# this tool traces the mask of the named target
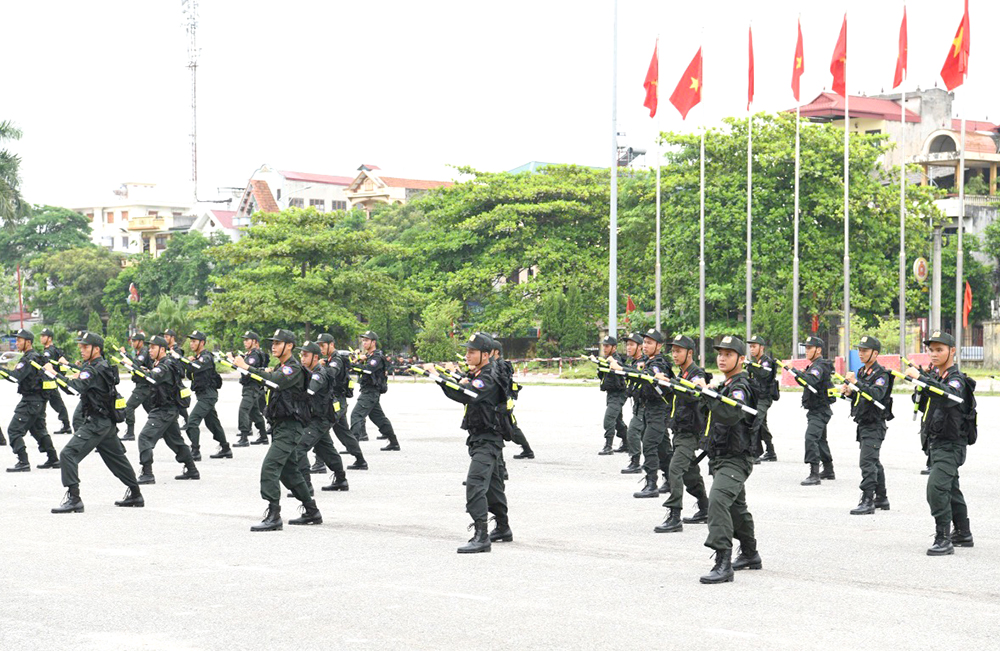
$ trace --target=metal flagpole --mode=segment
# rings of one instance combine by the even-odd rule
[[[963,333],[963,312],[964,284],[963,280],[964,254],[963,239],[965,208],[965,190],[964,185],[965,165],[966,129],[966,119],[963,110],[960,124],[961,128],[959,166],[957,183],[959,190],[959,213],[958,218],[956,264],[956,320],[954,329],[956,344],[956,363],[960,362],[962,357]]]
[[[608,327],[610,336],[617,336],[617,173],[618,157],[617,134],[617,43],[618,1],[614,0],[613,41],[611,142],[612,163],[610,169],[610,204],[609,243],[609,314]]]
[[[700,221],[699,290],[699,349],[701,364],[705,363],[706,344],[705,339],[705,135],[707,128],[703,126],[700,147]]]
[[[656,226],[655,247],[655,312],[656,328],[659,332],[661,325],[661,161],[659,115],[659,111],[655,119],[656,139]],[[657,78],[657,107],[659,86]],[[656,51],[658,59],[658,34]],[[658,78],[658,61],[657,63],[657,76]]]
[[[899,356],[906,356],[906,314],[905,293],[906,271],[905,234],[905,196],[906,174],[905,132],[906,124],[906,111],[905,107],[906,95],[905,90],[901,90],[901,119],[900,140],[899,144],[901,155],[900,201],[900,222],[899,267]]]
[[[792,348],[791,355],[792,359],[798,359],[799,325],[799,199],[800,153],[800,103],[797,103],[796,112],[795,153],[794,202],[793,250],[793,286],[792,331]]]
[[[752,234],[752,127],[753,117],[751,112],[748,121],[747,170],[747,225],[746,248],[746,340],[750,340],[752,327],[752,256],[751,252]]]
[[[844,286],[843,294],[844,316],[843,330],[844,334],[843,349],[845,368],[849,370],[849,362],[851,345],[850,340],[850,270],[849,247],[849,92],[847,82],[848,65],[845,59],[844,66],[845,93],[844,158],[844,254],[843,258]]]

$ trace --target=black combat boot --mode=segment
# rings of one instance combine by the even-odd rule
[[[808,477],[799,484],[803,486],[821,485],[821,479],[819,473],[819,464],[814,463],[810,465],[810,473]]]
[[[659,494],[668,494],[670,491],[669,480],[665,473],[663,483],[660,485],[658,490]]]
[[[68,422],[63,422],[61,428],[53,433],[57,435],[72,434],[73,432],[71,427]]]
[[[951,539],[950,524],[944,525],[937,525],[935,534],[934,543],[927,551],[927,555],[931,556],[950,555],[954,553],[954,548]]]
[[[717,550],[715,554],[716,562],[709,574],[700,577],[700,582],[704,584],[714,584],[728,582],[732,582],[734,577],[734,573],[731,561],[732,552],[731,548],[726,550]]]
[[[247,436],[243,434],[239,434],[237,442],[233,443],[233,447],[249,447],[250,443]]]
[[[29,472],[31,469],[27,454],[24,450],[20,453],[18,453],[18,462],[12,467],[7,469],[7,472]]]
[[[210,455],[210,459],[232,459],[233,455],[231,447],[227,444],[221,446],[219,451],[215,454]]]
[[[931,471],[930,467],[928,466],[924,468],[920,471],[921,476],[922,475],[929,475]]]
[[[134,431],[127,431],[125,435],[120,438],[121,441],[132,441],[136,440],[135,437]]]
[[[709,502],[707,496],[698,500],[698,509],[690,518],[683,518],[683,523],[688,524],[702,524],[707,523]]]
[[[330,485],[321,487],[323,491],[348,491],[349,487],[346,475],[342,474],[334,477]]]
[[[198,462],[202,461],[202,457],[200,451],[200,446],[191,446],[192,461]]]
[[[513,542],[513,535],[509,525],[509,521],[506,515],[502,516],[494,516],[495,526],[493,530],[489,532],[489,540],[492,542]]]
[[[513,459],[534,459],[535,457],[533,450],[528,446],[524,446],[521,453],[513,455]]]
[[[310,466],[309,471],[312,474],[327,474],[327,469],[325,464],[317,455],[315,462]]]
[[[182,474],[175,477],[176,480],[200,480],[200,474],[193,460],[185,463],[185,469]]]
[[[639,462],[639,455],[635,455],[630,458],[630,462],[628,466],[621,470],[621,474],[638,474],[642,472],[641,466]]]
[[[974,543],[968,518],[954,518],[954,530],[951,539],[953,546],[958,547],[973,547]]]
[[[628,451],[627,444],[625,439],[621,439],[621,443],[620,443],[619,447],[614,449],[614,453],[625,453]]]
[[[603,456],[613,455],[614,453],[612,446],[613,437],[610,439],[606,439],[605,445],[602,450],[598,452],[598,455]]]
[[[876,494],[874,501],[874,508],[881,510],[890,510],[890,503],[885,493],[880,495]]]
[[[368,437],[367,433],[363,433],[356,439],[360,442],[365,442],[369,441],[369,437]]]
[[[302,504],[302,516],[288,521],[289,525],[318,525],[323,523],[321,514],[314,500],[311,500]]]
[[[48,458],[46,462],[37,465],[36,467],[40,469],[56,469],[60,468],[60,460],[56,455],[54,451],[48,453]]]
[[[769,450],[759,457],[759,461],[764,462],[776,462],[777,458],[776,454],[773,449]]]
[[[400,446],[396,437],[392,436],[388,437],[389,443],[384,447],[380,448],[381,451],[400,451]]]
[[[824,462],[822,472],[818,475],[821,480],[836,480],[833,464],[831,460],[830,462]]]
[[[71,487],[65,495],[63,500],[59,506],[51,509],[52,513],[84,513],[84,505],[79,494],[78,488]]]
[[[732,562],[732,570],[737,571],[745,569],[758,570],[762,569],[762,560],[754,544],[753,548],[741,546],[739,553],[735,561]]]
[[[868,491],[863,492],[860,500],[858,506],[850,511],[850,515],[860,515],[873,514],[875,511],[873,492]]]
[[[251,527],[251,532],[283,530],[283,522],[280,516],[280,505],[277,503],[270,503],[265,513],[262,521],[258,524]]]
[[[654,498],[659,496],[659,492],[656,481],[656,475],[650,475],[645,478],[645,485],[643,489],[633,494],[634,498]]]
[[[147,464],[143,464],[141,468],[141,473],[137,479],[137,483],[141,485],[146,484],[155,484],[155,478],[152,471],[152,463]]]
[[[6,439],[3,434],[2,430],[0,430],[0,447],[8,445]]]
[[[347,469],[356,470],[368,470],[368,465],[362,454],[360,454],[355,457],[355,462],[347,467]]]
[[[458,553],[462,554],[486,552],[490,552],[491,548],[491,543],[488,531],[488,526],[486,521],[476,521],[468,528],[475,529],[474,537],[470,539],[469,543],[457,549]]]
[[[656,533],[677,532],[681,532],[683,529],[683,525],[681,521],[681,508],[670,508],[668,516],[663,523],[653,528]]]
[[[388,436],[380,433],[376,438],[376,440],[388,440],[389,438]]]
[[[258,438],[255,440],[250,442],[251,445],[268,445],[269,441],[267,435],[264,433],[260,433]]]
[[[120,507],[128,507],[139,508],[144,507],[144,499],[138,486],[133,487],[129,487],[123,499],[115,502],[115,506]]]

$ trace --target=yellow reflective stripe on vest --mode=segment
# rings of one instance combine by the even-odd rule
[[[42,386],[42,390],[47,390],[56,389],[57,386],[55,381],[43,381]]]
[[[184,388],[180,390],[180,395],[181,399],[189,397],[191,394],[191,390],[188,388]]]
[[[123,397],[115,399],[115,410],[126,409],[126,399]]]
[[[334,402],[333,405],[335,413],[339,412],[341,410],[341,406],[340,402]]]

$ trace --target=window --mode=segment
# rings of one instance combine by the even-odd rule
[[[278,188],[276,192],[276,200],[280,201],[282,194],[282,189],[280,188]]]
[[[167,242],[167,236],[163,235],[157,235],[156,238],[156,247],[158,251],[166,248]]]
[[[182,216],[182,213],[180,212],[172,212],[172,216],[173,218],[177,218]]]
[[[304,200],[301,198],[293,198],[289,200],[289,207],[302,208],[304,207]]]
[[[94,213],[91,212],[86,214],[88,221],[93,222],[94,220]]]
[[[369,192],[373,191],[374,187],[373,183],[371,179],[366,179],[364,182],[363,186],[363,190],[367,192]]]
[[[128,221],[129,216],[129,212],[127,210],[123,210],[121,213],[121,219],[123,222]]]
[[[342,201],[332,200],[331,203],[331,210],[338,210],[343,211],[347,209],[347,201]]]
[[[325,200],[321,199],[310,199],[309,203],[310,207],[314,207],[318,209],[319,212],[325,212]]]
[[[122,238],[121,236],[121,248],[127,250],[129,247],[129,240],[127,236],[123,236]]]
[[[114,221],[114,212],[109,210],[106,214],[106,223],[110,224],[115,222]]]
[[[880,129],[877,129],[873,130],[867,130],[864,132],[868,135],[876,135],[881,134],[881,130]]]
[[[149,210],[147,214],[148,216],[153,217],[157,217],[158,215],[158,211],[153,210]]]

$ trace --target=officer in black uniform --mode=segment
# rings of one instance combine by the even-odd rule
[[[510,399],[508,416],[510,420],[511,432],[511,442],[522,447],[522,452],[513,455],[513,459],[535,459],[534,453],[516,418],[513,414],[513,410],[520,391],[523,387],[514,380],[514,368],[510,361],[503,358],[503,344],[498,340],[492,339],[491,362],[495,367],[501,382],[505,388]]]
[[[629,465],[621,470],[621,474],[638,474],[642,472],[640,460],[643,424],[643,404],[639,396],[640,381],[627,375],[626,388],[626,396],[632,400],[632,416],[628,425],[626,439],[628,452],[630,459]],[[626,363],[622,366],[629,366],[633,368],[642,369],[647,358],[642,351],[643,337],[641,333],[632,332],[626,340]]]
[[[325,464],[334,474],[334,481],[322,490],[345,491],[349,489],[343,462],[333,443],[330,433],[332,423],[336,416],[335,410],[340,404],[334,402],[333,385],[334,375],[329,368],[320,363],[323,356],[319,345],[312,342],[306,342],[301,349],[301,362],[309,379],[307,391],[309,398],[309,420],[305,427],[297,448],[300,471],[308,487],[310,494],[314,494],[307,454],[308,450],[314,450],[317,460]]]
[[[669,457],[672,452],[667,435],[667,408],[665,396],[660,385],[655,382],[656,375],[666,378],[673,377],[672,365],[661,353],[661,348],[664,341],[663,335],[655,329],[648,329],[643,336],[643,351],[647,358],[643,368],[629,368],[624,370],[648,376],[651,381],[643,380],[637,390],[638,395],[643,404],[642,417],[643,421],[642,448],[644,462],[642,468],[646,475],[644,488],[632,495],[637,498],[649,498],[656,497],[661,493],[657,484],[658,473],[661,468],[669,468]],[[610,368],[623,371],[623,366],[616,361],[610,361]]]
[[[758,455],[759,444],[754,444],[752,431],[753,417],[739,407],[726,404],[720,400],[705,397],[710,413],[706,442],[713,481],[709,496],[708,533],[705,545],[715,551],[715,565],[709,574],[700,578],[700,583],[711,584],[733,581],[733,570],[751,569],[758,570],[762,568],[762,561],[757,549],[753,518],[747,507],[745,485],[753,469],[753,460]],[[737,336],[725,336],[714,348],[717,352],[717,364],[725,379],[715,388],[718,394],[747,407],[754,408],[756,402],[750,380],[743,368],[745,345]],[[740,552],[736,560],[732,561],[732,543],[734,536],[740,543]],[[695,384],[706,386],[704,380],[696,380]]]
[[[17,350],[23,354],[10,374],[17,382],[21,398],[14,411],[14,415],[8,428],[11,448],[18,460],[15,466],[7,469],[8,472],[29,472],[31,468],[23,438],[29,431],[38,444],[39,451],[47,454],[47,461],[37,467],[42,468],[59,468],[60,464],[57,454],[46,428],[46,390],[55,389],[56,384],[47,377],[41,369],[47,360],[33,348],[34,334],[30,331],[22,329],[15,334]]]
[[[605,445],[598,455],[610,455],[614,454],[613,444],[616,433],[622,440],[622,445],[626,444],[627,427],[623,421],[622,412],[626,398],[626,377],[620,374],[605,371],[599,366],[596,374],[600,380],[600,390],[606,393],[606,408],[603,423]],[[601,357],[609,362],[614,359],[621,367],[625,365],[626,361],[622,355],[617,352],[617,339],[612,336],[606,336],[601,343]]]
[[[753,426],[755,439],[766,448],[764,454],[755,460],[755,464],[777,461],[772,435],[767,422],[767,414],[774,400],[780,399],[777,381],[777,363],[766,351],[767,342],[761,335],[754,335],[748,341],[748,354],[745,365],[758,402],[756,408],[759,414],[755,417]]]
[[[72,433],[69,417],[60,392],[57,388],[46,391],[46,400],[56,412],[62,426],[61,428],[53,433],[57,435]],[[63,352],[53,343],[54,333],[50,328],[43,328],[39,336],[43,357],[49,362],[56,362],[64,357]]]
[[[211,459],[233,458],[232,451],[217,413],[218,391],[222,386],[223,381],[215,367],[215,360],[212,354],[206,350],[206,334],[195,329],[188,337],[190,341],[191,357],[185,365],[187,374],[191,381],[191,389],[197,397],[197,401],[187,421],[186,433],[191,442],[192,456],[195,461],[201,461],[200,446],[200,425],[203,421],[215,440],[221,447],[216,454],[209,455]]]
[[[965,463],[968,445],[974,443],[978,435],[974,393],[975,381],[961,372],[955,360],[955,339],[949,334],[936,331],[923,344],[929,348],[930,360],[937,372],[932,374],[913,367],[907,368],[906,375],[929,384],[945,394],[924,390],[918,404],[924,415],[921,422],[921,428],[926,437],[929,448],[931,468],[927,486],[927,499],[936,528],[933,546],[926,553],[933,556],[954,554],[954,546],[974,547],[968,515],[968,508],[959,484],[959,468]],[[950,528],[954,522],[955,528],[953,533]],[[950,395],[961,399],[956,401]]]
[[[238,416],[239,437],[233,447],[248,447],[251,443],[249,439],[252,432],[252,425],[256,426],[259,433],[259,438],[252,443],[256,444],[268,444],[266,426],[260,405],[261,396],[264,392],[262,384],[246,375],[241,374],[239,379],[242,389],[242,393]],[[244,358],[252,372],[256,373],[267,368],[269,356],[259,345],[260,336],[255,331],[246,331],[243,336],[243,344],[245,351]]]
[[[284,329],[277,329],[271,339],[271,355],[278,361],[273,370],[259,372],[261,377],[278,385],[271,390],[267,405],[267,417],[272,426],[272,441],[262,464],[260,479],[260,495],[269,504],[262,522],[251,527],[251,532],[282,530],[283,522],[280,513],[281,484],[288,488],[305,508],[302,517],[288,520],[291,525],[322,525],[322,517],[300,469],[298,445],[303,435],[303,427],[310,421],[310,408],[307,388],[311,379],[293,354],[296,340],[294,333]],[[236,357],[231,360],[237,367],[247,369],[248,365],[243,357]]]
[[[355,383],[350,368],[350,360],[344,355],[338,354],[334,337],[327,332],[317,337],[317,342],[325,359],[325,366],[331,379],[334,415],[332,427],[335,436],[345,447],[347,452],[356,459],[347,469],[356,470],[367,470],[368,466],[357,439],[353,436],[348,420],[347,399],[353,397]],[[327,486],[323,490],[338,490]]]
[[[800,484],[804,486],[819,485],[822,479],[835,479],[832,457],[827,440],[827,427],[832,415],[830,391],[832,387],[831,376],[833,372],[833,363],[824,357],[825,342],[818,337],[810,336],[805,342],[805,357],[810,363],[800,377],[807,383],[802,396],[802,405],[807,411],[807,428],[805,434],[805,463],[810,466],[810,475]],[[820,473],[820,462],[824,467]]]
[[[131,376],[133,388],[126,405],[126,433],[121,440],[128,441],[135,440],[135,412],[140,405],[144,406],[151,393],[151,384],[143,377],[132,371]],[[128,339],[133,352],[129,354],[123,346],[119,352],[130,360],[133,366],[143,374],[148,375],[148,371],[152,369],[153,363],[150,357],[149,352],[145,345],[145,335],[141,332],[135,332]]]
[[[461,391],[441,384],[446,397],[466,405],[461,427],[469,433],[466,440],[471,460],[466,482],[467,511],[473,519],[474,536],[467,545],[457,548],[458,553],[490,552],[492,542],[509,542],[513,540],[508,517],[508,509],[502,472],[502,453],[505,437],[501,431],[500,413],[503,393],[494,366],[490,361],[489,352],[492,348],[492,339],[482,333],[475,333],[462,346],[467,349],[465,360],[469,368],[468,375],[460,380]],[[490,512],[496,519],[496,528],[489,533],[487,520]],[[424,368],[434,373],[433,365],[427,364]]]
[[[161,335],[166,341],[168,345],[168,351],[170,351],[179,357],[184,357],[184,351],[182,347],[177,341],[177,333],[172,329],[166,329],[164,333]],[[178,413],[184,420],[185,425],[184,426],[186,429],[188,418],[188,407],[184,406],[181,406]]]
[[[377,334],[369,330],[364,333],[360,339],[362,350],[357,360],[359,364],[360,394],[351,414],[351,432],[357,440],[361,440],[366,418],[370,418],[388,442],[386,447],[380,449],[384,451],[399,451],[400,447],[391,423],[382,410],[379,397],[388,390],[387,375],[387,364],[384,354],[377,347]]]
[[[154,364],[148,376],[153,380],[151,392],[148,400],[149,410],[146,422],[138,437],[138,444],[140,455],[141,473],[137,480],[139,484],[155,484],[155,477],[152,470],[153,462],[153,450],[157,442],[162,438],[174,453],[176,461],[183,464],[185,468],[182,474],[174,478],[178,480],[200,480],[200,474],[193,460],[191,451],[181,435],[178,423],[178,414],[183,405],[190,401],[190,390],[183,386],[184,369],[179,361],[168,354],[169,346],[165,338],[155,335],[150,339],[148,351]]]
[[[683,531],[683,523],[698,524],[707,522],[709,501],[699,466],[695,459],[704,435],[705,421],[697,393],[680,386],[667,390],[671,401],[670,408],[669,425],[673,435],[673,451],[668,469],[669,497],[664,503],[668,510],[668,516],[662,524],[653,529],[658,533]],[[671,342],[671,351],[677,377],[696,384],[698,379],[706,383],[710,377],[694,361],[695,341],[688,336],[677,334]],[[684,489],[697,500],[698,509],[692,517],[681,520]]]
[[[143,507],[144,503],[134,470],[127,458],[124,446],[118,438],[114,413],[121,405],[115,388],[119,381],[118,371],[103,358],[104,339],[96,333],[85,332],[78,340],[82,364],[79,372],[63,380],[80,394],[83,423],[60,453],[62,481],[67,490],[64,500],[58,507],[52,509],[52,513],[84,512],[84,505],[80,496],[78,467],[81,460],[96,449],[107,467],[128,488],[125,497],[114,504],[120,507]]]
[[[890,506],[887,498],[885,472],[879,458],[880,450],[887,428],[887,421],[892,418],[892,399],[893,375],[876,361],[882,344],[875,336],[866,335],[862,337],[858,346],[860,359],[864,366],[857,374],[849,373],[845,376],[846,382],[841,389],[845,396],[853,396],[851,414],[857,425],[857,439],[860,445],[860,457],[859,462],[862,478],[860,486],[862,495],[858,506],[849,512],[854,515],[873,514],[876,509],[889,510]]]

